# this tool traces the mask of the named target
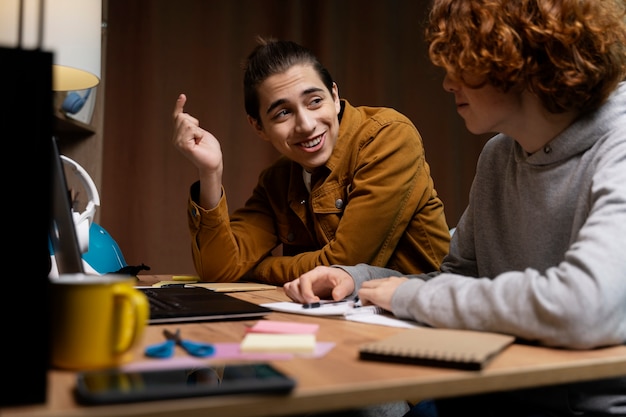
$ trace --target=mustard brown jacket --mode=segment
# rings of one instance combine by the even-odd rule
[[[219,205],[209,211],[198,205],[199,182],[192,185],[188,205],[188,220],[194,264],[201,279],[205,281],[230,282],[242,279],[281,285],[320,265],[367,263],[376,266],[384,266],[407,274],[437,271],[444,256],[448,253],[450,237],[442,203],[435,190],[419,132],[407,117],[390,108],[354,107],[343,99],[339,136],[332,154],[326,164],[313,171],[310,194],[305,186],[302,166],[282,156],[262,172],[252,194],[243,207],[236,210],[230,216],[224,188]],[[275,251],[282,244],[282,250]]]

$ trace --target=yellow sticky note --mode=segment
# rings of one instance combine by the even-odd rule
[[[197,282],[199,283],[193,283],[193,286],[206,288],[215,292],[227,292],[250,291],[274,289],[277,287],[276,286],[267,284],[248,282],[219,283],[218,283]]]
[[[314,334],[276,334],[254,333],[247,333],[240,345],[241,352],[248,353],[257,353],[261,352],[268,353],[313,353],[315,349],[316,339]]]
[[[200,279],[199,278],[198,276],[190,275],[174,275],[171,280],[176,281],[192,282],[196,282]]]

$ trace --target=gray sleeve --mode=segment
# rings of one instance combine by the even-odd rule
[[[381,267],[372,266],[367,264],[362,263],[354,266],[334,265],[332,267],[340,268],[352,276],[355,284],[355,289],[352,296],[356,296],[356,294],[360,288],[363,282],[374,279],[394,276],[396,277],[407,276],[395,270]]]

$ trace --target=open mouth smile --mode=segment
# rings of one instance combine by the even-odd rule
[[[302,142],[298,144],[300,146],[304,148],[312,148],[318,145],[322,140],[322,135],[320,135],[315,138],[308,141]]]

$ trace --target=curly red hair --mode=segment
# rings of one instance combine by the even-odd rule
[[[585,112],[598,108],[626,76],[626,0],[434,0],[430,11],[426,34],[431,62],[445,70],[448,75],[476,88],[488,83],[506,92],[514,88],[525,88],[537,95],[548,110],[555,113],[571,110]],[[480,84],[471,84],[467,79],[481,79]]]

